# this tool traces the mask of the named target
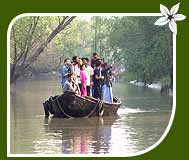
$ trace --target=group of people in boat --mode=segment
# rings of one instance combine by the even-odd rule
[[[112,84],[112,66],[107,64],[108,63],[104,63],[102,59],[100,59],[98,53],[94,52],[91,60],[85,57],[83,58],[79,58],[78,56],[74,56],[71,61],[71,59],[65,59],[64,61],[64,65],[61,70],[61,76],[62,78],[61,83],[63,91],[63,93],[66,91],[72,91],[82,96],[93,96],[94,98],[98,98],[104,101],[105,102],[113,103]]]

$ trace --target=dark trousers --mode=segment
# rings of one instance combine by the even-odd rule
[[[80,83],[78,83],[78,85],[80,89],[80,92],[82,88],[82,84]]]
[[[101,101],[102,97],[102,87],[100,86],[94,86],[94,98],[99,98]]]
[[[86,87],[87,91],[87,96],[90,96],[90,86],[86,86],[87,88]]]

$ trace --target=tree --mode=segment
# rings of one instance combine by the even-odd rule
[[[129,72],[134,73],[138,80],[142,81],[146,84],[147,83],[151,83],[155,81],[160,81],[169,75],[170,83],[170,87],[172,84],[171,80],[172,78],[172,34],[170,30],[169,30],[167,26],[162,27],[158,27],[153,25],[157,17],[123,17],[119,18],[116,18],[110,36],[110,42],[113,48],[121,49],[121,52],[119,54],[116,52],[115,58],[119,62],[123,58],[125,62],[125,66]]]
[[[86,56],[91,54],[92,33],[91,31],[90,24],[91,23],[84,20],[79,17],[77,17],[72,24],[72,27],[71,27],[64,32],[60,33],[55,39],[55,45],[61,54],[65,56],[63,57],[70,58],[77,55],[77,56],[81,57]]]
[[[111,19],[108,17],[104,17],[96,16],[92,18],[92,26],[91,26],[93,33],[93,43],[92,47],[94,51],[99,53],[101,56],[106,57],[106,53],[110,51],[110,45],[108,43],[108,39],[111,28]]]
[[[57,26],[48,34],[48,32],[45,32],[45,34],[42,32],[45,26],[47,31],[49,31],[48,24],[46,27],[43,23],[39,24],[39,21],[40,17],[28,17],[20,18],[22,19],[16,21],[12,28],[11,35],[11,63],[10,80],[10,84],[15,83],[17,79],[25,73],[28,69],[37,59],[47,46],[56,36],[58,34],[62,31],[65,30],[68,25],[74,20],[75,16],[69,17],[70,16],[66,16],[61,18],[63,19],[58,18],[59,22]],[[50,24],[53,25],[55,24]]]

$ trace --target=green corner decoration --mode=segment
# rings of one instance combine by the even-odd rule
[[[163,16],[164,17],[159,18],[155,23],[155,25],[160,25],[158,26],[166,25],[168,22],[170,30],[174,33],[177,34],[177,28],[176,21],[181,21],[185,19],[187,17],[181,14],[177,14],[179,7],[180,3],[179,3],[175,5],[171,8],[170,12],[167,8],[168,7],[163,6],[165,5],[160,4],[160,10]]]

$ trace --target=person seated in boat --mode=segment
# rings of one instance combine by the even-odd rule
[[[102,80],[104,80],[104,77],[101,72],[101,62],[99,59],[96,63],[96,67],[94,71],[94,81],[93,79],[94,85],[94,98],[97,98],[102,99]]]
[[[71,74],[73,71],[71,63],[71,60],[69,59],[65,59],[64,61],[64,65],[61,70],[61,78],[62,76],[61,81],[62,89],[64,85],[64,84],[68,79],[68,74]]]
[[[63,89],[63,93],[67,91],[75,92],[76,94],[80,95],[80,89],[78,85],[77,83],[76,85],[76,81],[75,83],[73,74],[68,74],[68,79],[64,84]]]
[[[103,64],[102,74],[104,77],[102,89],[102,97],[104,98],[102,98],[104,102],[113,103],[113,99],[112,86],[112,68],[111,64],[110,66],[106,65],[108,64],[106,63]]]

